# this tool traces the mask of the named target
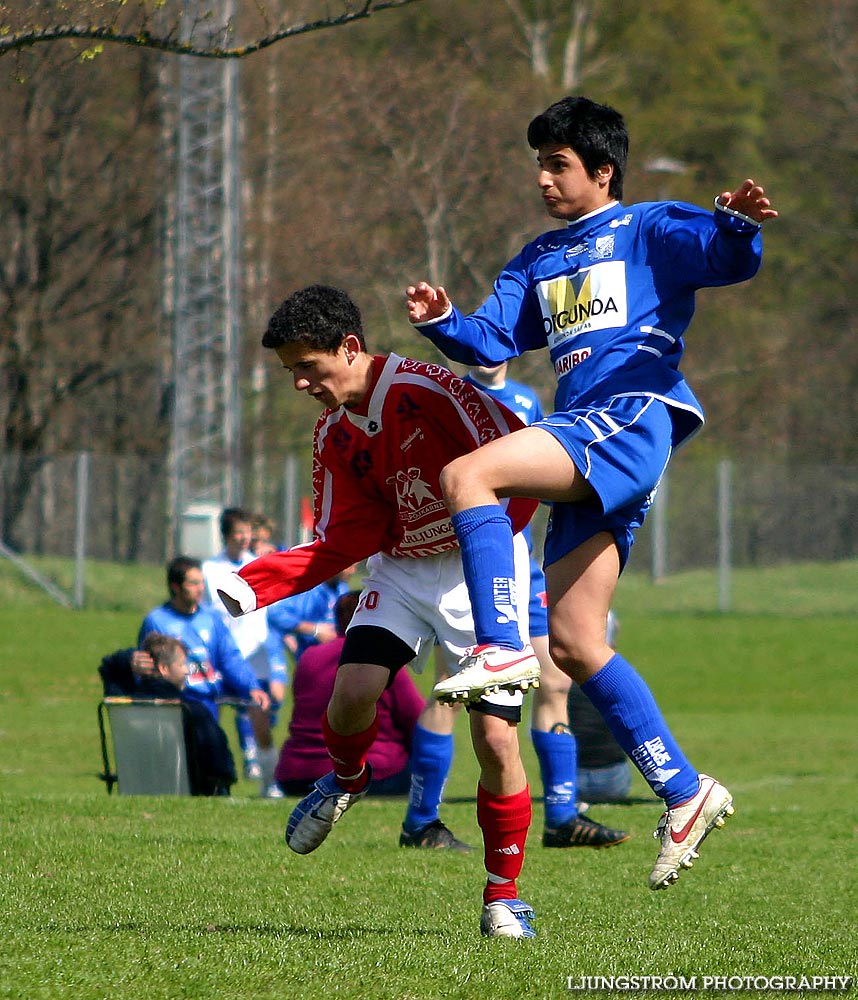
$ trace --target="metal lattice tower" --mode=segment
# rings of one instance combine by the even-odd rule
[[[239,475],[240,400],[239,395],[239,205],[238,66],[236,61],[180,57],[176,80],[167,89],[173,112],[173,146],[176,156],[176,180],[172,230],[173,244],[167,279],[172,290],[172,320],[174,407],[170,458],[171,504],[174,545],[178,550],[182,515],[191,504],[208,503],[222,508],[239,501]],[[190,32],[198,0],[185,0],[184,31]],[[224,21],[232,15],[232,1],[223,4]]]

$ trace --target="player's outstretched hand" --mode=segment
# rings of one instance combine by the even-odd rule
[[[406,290],[408,315],[410,323],[414,324],[436,319],[444,315],[450,307],[450,301],[444,288],[440,286],[436,288],[422,281],[414,285],[408,286]]]
[[[744,215],[759,223],[778,217],[778,212],[772,208],[770,200],[766,197],[763,187],[751,179],[746,179],[742,185],[733,192],[726,191],[721,193],[718,198],[720,204]]]

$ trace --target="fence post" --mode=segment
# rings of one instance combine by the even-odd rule
[[[76,465],[76,514],[75,537],[75,565],[74,606],[82,609],[85,599],[85,570],[86,536],[89,480],[89,461],[90,457],[88,452],[82,452],[77,454]]]
[[[731,608],[731,565],[732,531],[732,461],[724,458],[718,465],[718,521],[719,533],[718,556],[718,607],[720,612],[728,612]]]
[[[300,542],[297,510],[298,512],[297,461],[294,454],[289,454],[286,458],[284,468],[283,495],[283,532],[282,543],[286,548]]]
[[[654,582],[658,582],[666,577],[668,570],[668,547],[666,518],[668,501],[668,478],[665,472],[658,486],[651,510],[652,522],[652,537],[651,574]]]

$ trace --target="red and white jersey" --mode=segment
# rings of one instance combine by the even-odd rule
[[[325,410],[315,428],[313,461],[314,541],[255,559],[239,572],[256,593],[258,608],[306,590],[330,578],[348,566],[380,551],[402,559],[433,556],[458,546],[438,482],[441,471],[450,461],[524,425],[514,414],[442,366],[390,355],[373,357],[373,383],[358,409]],[[537,505],[536,501],[514,498],[502,501],[517,533],[527,524]]]

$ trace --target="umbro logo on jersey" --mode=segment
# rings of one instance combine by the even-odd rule
[[[576,256],[579,256],[587,252],[589,246],[585,243],[579,243],[572,247],[567,249],[564,254],[564,259],[570,259]]]

